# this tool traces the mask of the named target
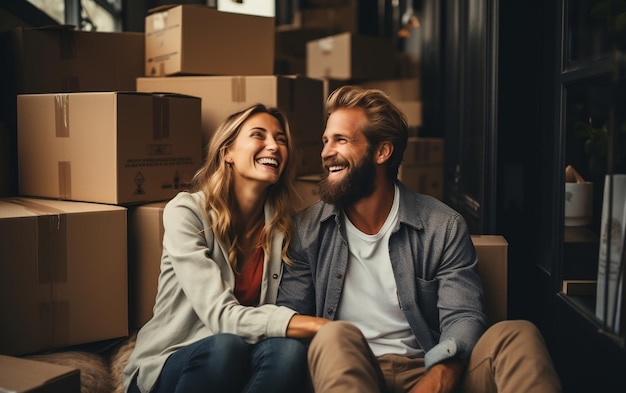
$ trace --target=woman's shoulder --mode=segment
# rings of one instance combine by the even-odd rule
[[[167,202],[164,209],[164,215],[168,212],[177,211],[183,209],[191,210],[195,212],[205,211],[205,200],[204,193],[200,191],[198,192],[188,192],[184,191],[177,194],[177,195]]]

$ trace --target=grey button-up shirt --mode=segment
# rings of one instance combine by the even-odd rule
[[[476,342],[486,327],[486,318],[483,311],[482,286],[477,269],[477,257],[467,226],[462,216],[437,199],[412,192],[398,181],[400,192],[399,219],[389,241],[390,258],[397,287],[399,303],[418,342],[425,353],[425,361],[427,368],[447,358],[456,357],[465,361]],[[276,304],[289,307],[303,314],[335,319],[337,309],[342,293],[348,260],[348,247],[343,219],[343,210],[320,201],[298,214],[294,223],[295,231],[289,253],[294,262],[293,266],[285,266]]]

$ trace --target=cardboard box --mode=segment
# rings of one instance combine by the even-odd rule
[[[297,193],[301,200],[299,204],[296,207],[296,211],[299,211],[311,205],[319,200],[319,183],[323,178],[323,174],[319,173],[310,175],[300,176],[296,178],[296,184],[295,184]]]
[[[472,235],[471,237],[477,253],[479,274],[483,283],[485,310],[489,324],[507,319],[508,257],[508,243],[504,237],[499,235]]]
[[[2,318],[2,333],[0,337],[0,354],[20,355],[120,337],[128,336],[128,306],[126,209],[119,206],[30,198],[2,198],[0,202],[0,314]]]
[[[421,127],[423,118],[422,113],[422,101],[394,101],[394,103],[404,114],[406,116],[408,125],[410,129],[415,129]]]
[[[187,4],[183,5],[159,7],[145,17],[145,76],[196,75],[272,75],[274,67],[275,18],[218,11],[217,9],[202,5]]]
[[[322,147],[321,138],[321,132],[320,135],[320,141],[301,144],[297,146],[298,151],[297,154],[300,164],[299,169],[297,174],[300,175],[316,174],[320,172],[322,163],[321,156]]]
[[[403,156],[403,163],[410,164],[444,164],[444,138],[436,138],[432,137],[428,138],[420,137],[408,137],[407,146]]]
[[[443,200],[444,191],[443,186],[443,179],[444,169],[443,164],[432,164],[408,163],[402,162],[399,168],[398,179],[404,183],[408,188],[416,192],[432,196],[440,200]]]
[[[398,79],[393,79],[370,81],[364,81],[360,83],[361,86],[372,89],[379,89],[385,92],[393,102],[402,101],[421,101],[421,81],[417,78],[400,78]]]
[[[277,29],[275,33],[275,52],[276,56],[283,55],[292,56],[304,59],[306,58],[307,50],[307,42],[317,40],[330,35],[328,29],[314,28],[293,28],[292,26],[284,27],[277,26]]]
[[[202,127],[203,147],[207,144],[215,130],[229,115],[257,103],[279,108],[288,117],[292,134],[298,145],[320,142],[324,127],[322,93],[322,80],[296,76],[214,76],[137,78],[137,90],[146,92],[155,91],[166,91],[202,97]]]
[[[185,188],[201,163],[200,98],[171,94],[152,94],[132,92],[98,92],[90,93],[18,95],[18,145],[19,195],[116,204],[140,203],[169,199]]]
[[[361,35],[350,33],[343,33],[336,35],[330,36],[317,40],[307,42],[307,76],[313,78],[356,79],[388,79],[394,77],[395,67],[395,51],[391,40],[377,37]]]
[[[163,223],[163,209],[168,201],[163,201],[129,207],[128,216],[129,266],[129,323],[132,330],[139,330],[153,315],[153,310],[157,293],[164,230]]]
[[[15,94],[51,93],[93,91],[133,91],[136,78],[144,74],[145,39],[143,33],[123,32],[91,32],[74,30],[67,26],[35,28],[17,28],[10,32],[12,43],[12,54],[15,60],[15,76],[17,83]]]
[[[15,357],[0,355],[0,392],[25,393],[80,393],[81,389],[80,380],[80,373],[79,369],[66,366]]]
[[[346,5],[342,5],[335,3],[330,6],[307,8],[303,8],[297,11],[294,19],[297,25],[303,28],[319,28],[329,31],[329,35],[347,32],[359,34],[359,25],[358,2],[354,0],[353,4]]]

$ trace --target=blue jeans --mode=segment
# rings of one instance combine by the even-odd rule
[[[265,339],[255,344],[248,344],[242,337],[231,334],[218,334],[206,338],[174,352],[165,363],[153,392],[158,393],[207,393],[211,392],[230,393],[251,393],[255,392],[272,393],[290,393],[307,391],[309,382],[306,353],[308,348],[301,340],[278,337]],[[138,391],[134,380],[131,384],[129,392]]]

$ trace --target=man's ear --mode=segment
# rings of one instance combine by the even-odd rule
[[[380,143],[376,150],[375,158],[375,162],[378,164],[382,164],[386,162],[391,156],[393,152],[394,148],[393,144],[390,142],[386,141]]]

